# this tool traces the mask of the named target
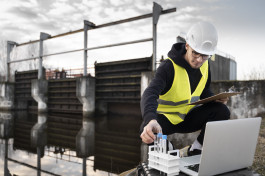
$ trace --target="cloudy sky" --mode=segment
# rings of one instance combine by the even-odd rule
[[[218,49],[234,57],[237,63],[238,69],[238,79],[244,79],[245,75],[251,72],[254,69],[265,73],[265,56],[263,51],[265,46],[265,0],[156,0],[156,2],[161,5],[163,9],[177,8],[177,12],[160,16],[158,27],[158,50],[157,57],[166,56],[168,51],[173,43],[176,42],[176,37],[182,32],[186,32],[189,27],[196,21],[201,20],[212,22],[216,27],[219,35],[219,40]],[[97,25],[146,14],[152,12],[153,1],[149,0],[39,0],[0,0],[0,41],[9,40],[21,43],[39,39],[40,32],[46,32],[53,36],[62,33],[83,28],[83,20],[88,20]],[[141,20],[120,25],[88,31],[88,47],[91,47],[136,40],[152,37],[152,20],[151,19]],[[152,42],[146,43],[89,51],[88,56],[89,63],[100,62],[141,57],[152,56]],[[45,41],[45,53],[53,53],[75,49],[81,49],[83,46],[83,32],[73,35]],[[68,68],[72,67],[81,68],[83,63],[83,52],[67,54],[49,57],[43,62],[46,67],[61,68],[63,67]],[[13,59],[23,59],[29,56],[26,48],[20,47]]]

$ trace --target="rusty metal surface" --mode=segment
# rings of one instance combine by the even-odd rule
[[[31,71],[15,72],[15,100],[14,98],[15,104],[15,108],[18,109],[27,109],[29,108],[32,113],[36,113],[37,111],[37,103],[33,98],[31,95],[31,80],[37,79],[38,77],[38,70],[29,70]]]
[[[73,150],[76,148],[75,143],[75,138],[78,132],[82,126],[82,115],[65,114],[61,113],[57,114],[56,113],[52,113],[48,115],[47,126],[47,137],[48,141],[47,146],[58,146],[62,148],[68,148]],[[38,116],[37,114],[32,114],[27,111],[16,111],[15,119],[14,124],[14,147],[17,149],[25,150],[36,154],[36,148],[31,146],[31,130],[37,122]]]
[[[81,129],[82,125],[82,115],[75,115],[67,113],[68,114],[64,114],[60,112],[61,113],[55,114],[57,113],[49,113],[48,118],[47,124],[48,128],[47,130],[48,132],[48,145],[57,146],[59,146],[63,148],[67,148],[75,150],[76,148],[75,139],[76,141],[76,136],[79,130]]]
[[[138,127],[141,121],[139,117],[131,116],[123,116],[120,114],[115,114],[117,115],[112,114],[107,117],[97,117],[96,126],[96,131],[95,135],[96,139],[95,147],[95,152],[94,169],[109,171],[115,173],[120,173],[126,170],[130,169],[134,167],[139,164],[140,158],[140,147],[141,141],[139,137],[137,125]]]
[[[71,79],[59,79],[49,80],[48,89],[48,110],[51,114],[53,112],[60,113],[81,114],[82,114],[82,105],[76,96],[76,80],[77,79],[73,78]]]
[[[147,71],[151,70],[152,61],[152,57],[145,57],[147,58],[131,59],[132,60],[119,61],[103,63],[95,63],[96,89],[96,101],[115,102],[129,102],[127,103],[136,102],[140,102],[140,94],[141,84],[140,86],[141,78],[141,72]]]
[[[37,119],[35,115],[31,115],[30,113],[26,114],[22,112],[24,111],[20,111],[16,112],[16,117],[14,121],[14,141],[13,145],[15,149],[27,150],[28,151],[32,153],[37,153],[37,149],[36,148],[31,146],[31,139],[30,135],[31,131],[32,128],[37,121]]]

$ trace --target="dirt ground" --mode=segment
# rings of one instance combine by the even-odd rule
[[[255,155],[254,162],[252,168],[254,170],[258,173],[263,176],[265,176],[265,113],[259,115],[258,116],[262,117],[262,122],[260,130],[259,139],[258,137],[258,142]]]

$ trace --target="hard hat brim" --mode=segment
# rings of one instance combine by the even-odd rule
[[[187,43],[192,49],[201,54],[208,55],[214,55],[216,52],[216,47],[214,50],[210,51],[206,52],[208,51],[202,50],[201,50],[195,47],[191,44],[187,41],[189,40],[186,41]]]

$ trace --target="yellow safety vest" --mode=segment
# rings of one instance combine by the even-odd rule
[[[173,64],[175,73],[173,83],[171,88],[164,95],[160,95],[158,101],[157,99],[158,103],[157,113],[165,115],[171,123],[175,125],[183,121],[188,112],[196,105],[186,105],[195,101],[199,100],[200,96],[202,92],[205,87],[208,77],[208,61],[205,62],[200,68],[202,75],[201,79],[197,86],[195,90],[191,95],[191,92],[189,78],[188,74],[184,68],[174,63],[174,61],[169,58],[168,58]]]

